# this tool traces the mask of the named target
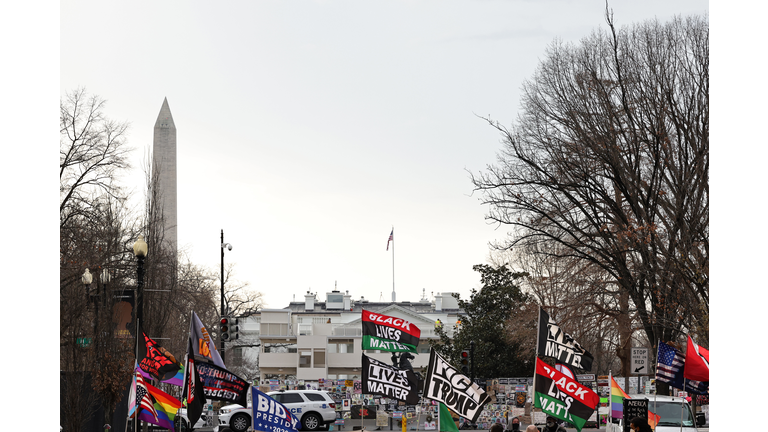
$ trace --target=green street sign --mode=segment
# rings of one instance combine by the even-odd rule
[[[92,338],[79,337],[81,338],[76,338],[76,344],[81,347],[86,347],[90,345],[92,341]]]

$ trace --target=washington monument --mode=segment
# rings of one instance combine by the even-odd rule
[[[177,162],[176,139],[176,129],[168,103],[165,97],[154,127],[153,150],[153,167],[157,177],[159,197],[157,210],[161,211],[165,222],[164,240],[166,249],[175,259],[177,252]]]

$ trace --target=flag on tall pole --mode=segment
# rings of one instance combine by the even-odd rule
[[[709,381],[709,351],[693,342],[691,337],[688,334],[687,342],[686,359],[684,367],[684,378],[694,380],[706,382]]]
[[[390,243],[393,242],[393,227],[392,230],[390,234],[388,239],[387,246],[386,250],[388,251]]]

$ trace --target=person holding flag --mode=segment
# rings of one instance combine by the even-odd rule
[[[542,432],[567,432],[565,428],[557,422],[555,418],[551,416],[547,416],[545,425],[542,429]]]

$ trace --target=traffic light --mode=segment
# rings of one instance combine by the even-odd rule
[[[461,366],[460,367],[461,373],[467,376],[469,376],[469,371],[470,351],[468,350],[463,350],[461,351],[460,362]]]
[[[222,317],[220,323],[220,339],[223,343],[230,340],[230,319],[227,317]]]
[[[229,323],[229,340],[235,340],[239,338],[239,332],[238,319],[236,318],[230,318]]]

